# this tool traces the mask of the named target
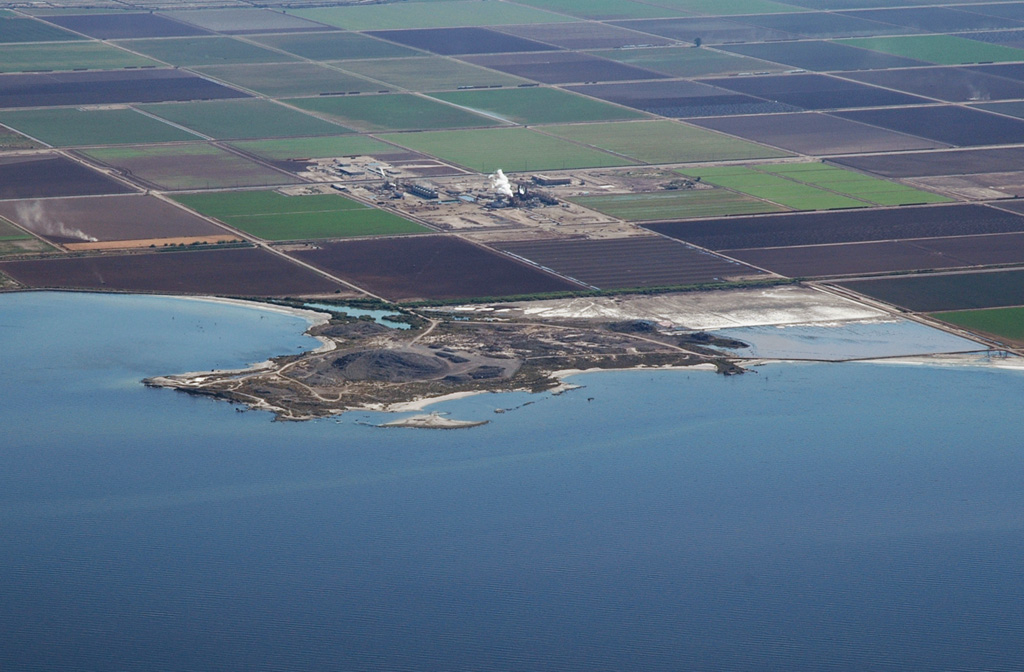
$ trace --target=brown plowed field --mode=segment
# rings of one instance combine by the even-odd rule
[[[983,149],[856,157],[838,159],[833,162],[887,177],[904,178],[1005,172],[1018,171],[1024,166],[1024,148],[1019,147],[1011,148]]]
[[[1003,234],[919,240],[914,243],[952,258],[963,260],[968,265],[992,265],[1024,263],[1024,233]]]
[[[500,243],[502,249],[601,289],[610,289],[702,284],[722,281],[726,278],[761,274],[758,271],[716,256],[658,236],[645,236],[598,240],[553,240]]]
[[[58,26],[100,39],[142,38],[157,37],[181,37],[211,34],[199,27],[188,25],[153,13],[110,13],[108,14],[93,14],[48,16],[43,19]]]
[[[847,73],[843,76],[867,83],[908,92],[914,94],[951,102],[990,101],[1024,98],[1024,82],[996,76],[964,68],[937,67],[905,70]]]
[[[909,241],[885,241],[879,242],[782,248],[734,250],[723,252],[730,256],[788,277],[806,277],[850,275],[923,269],[935,269],[967,266],[963,262],[924,248]]]
[[[557,50],[557,47],[479,27],[367,31],[368,35],[393,42],[443,55],[472,54],[491,54],[511,52],[536,52]]]
[[[889,209],[741,217],[685,222],[646,223],[644,227],[671,237],[691,242],[706,248],[718,250],[828,244],[854,242],[1018,232],[1024,232],[1024,217],[979,205],[959,205],[893,208]]]
[[[318,244],[316,249],[288,252],[292,255],[381,296],[396,300],[431,300],[506,296],[578,290],[580,286],[522,263],[450,236],[413,236],[405,238],[383,238]]]
[[[570,90],[658,115],[673,117],[689,117],[737,114],[758,114],[791,110],[791,107],[696,82],[675,80],[655,82],[637,82],[566,87]]]
[[[704,44],[718,44],[734,42],[760,42],[776,40],[793,39],[796,35],[777,30],[716,18],[681,18],[677,19],[632,20],[608,22],[618,26],[685,42],[692,43],[696,38],[701,38]]]
[[[341,286],[267,251],[254,248],[192,251],[37,260],[0,263],[0,271],[31,287],[47,287],[236,296],[288,296],[332,293]]]
[[[804,113],[742,116],[695,119],[689,123],[784,149],[811,155],[828,155],[882,151],[899,151],[945,147],[942,143],[875,127],[828,115],[813,113]]]
[[[130,195],[36,200],[0,201],[0,216],[12,221],[57,244],[143,240],[174,238],[192,238],[212,236],[229,237],[224,229],[167,202],[149,195]]]
[[[1024,141],[1024,121],[953,105],[945,106],[911,107],[833,112],[837,116],[897,131],[929,138],[952,145],[968,147],[1018,143]]]
[[[929,101],[918,97],[847,81],[825,75],[815,74],[792,74],[788,75],[718,78],[702,81],[722,88],[807,110],[850,108],[921,104]]]
[[[875,69],[919,66],[928,65],[924,62],[825,41],[796,41],[779,43],[728,45],[723,50],[768,61],[816,71],[870,70]],[[790,16],[806,16],[804,13]]]
[[[914,311],[927,312],[1024,305],[1024,270],[964,273],[879,279],[838,283],[843,287]]]
[[[0,199],[19,199],[70,196],[135,193],[133,189],[105,175],[64,157],[63,156],[43,155],[0,157]]]
[[[45,74],[16,74],[0,76],[0,108],[16,108],[29,107],[182,101],[249,97],[248,94],[182,71],[165,69],[142,69],[135,70],[72,72]]]
[[[557,51],[551,52],[520,54],[498,54],[463,57],[465,61],[536,81],[551,84],[612,81],[667,79],[667,75],[584,54],[572,52]]]
[[[640,44],[658,46],[671,44],[673,41],[600,23],[589,22],[546,24],[533,24],[495,27],[494,30],[525,38],[553,44],[568,49],[611,49]]]

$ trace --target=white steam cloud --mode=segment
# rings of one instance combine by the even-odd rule
[[[513,198],[513,191],[507,177],[500,168],[494,173],[489,176],[492,187],[495,191],[509,198]]]
[[[50,219],[44,211],[44,207],[41,201],[36,200],[29,203],[19,203],[16,208],[17,217],[22,225],[40,235],[74,239],[89,242],[98,242],[98,238],[89,235],[78,229],[67,226],[62,221]]]

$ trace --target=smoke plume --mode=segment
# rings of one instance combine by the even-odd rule
[[[500,168],[494,173],[489,176],[492,187],[495,191],[509,198],[513,198],[513,191],[507,177]]]
[[[89,235],[78,229],[67,226],[62,221],[50,219],[44,211],[44,204],[37,200],[29,203],[21,203],[17,205],[16,210],[20,224],[41,235],[79,240],[89,242],[98,242],[97,238]]]

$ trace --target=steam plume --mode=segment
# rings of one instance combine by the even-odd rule
[[[492,188],[499,193],[509,198],[513,198],[513,191],[507,177],[499,167],[493,175],[492,173],[489,177],[491,181]]]

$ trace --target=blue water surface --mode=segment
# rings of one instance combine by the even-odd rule
[[[484,427],[453,431],[373,428],[358,423],[381,418],[367,412],[307,423],[277,423],[264,413],[239,413],[229,404],[141,386],[143,376],[237,366],[313,346],[300,319],[243,308],[167,298],[36,293],[0,295],[0,535],[0,670],[920,670],[1013,669],[1021,663],[1024,537],[1024,457],[1019,436],[1023,374],[1005,370],[850,363],[772,365],[729,379],[704,371],[635,371],[579,376],[585,388],[560,395],[478,395],[438,407],[461,419],[490,419]]]

